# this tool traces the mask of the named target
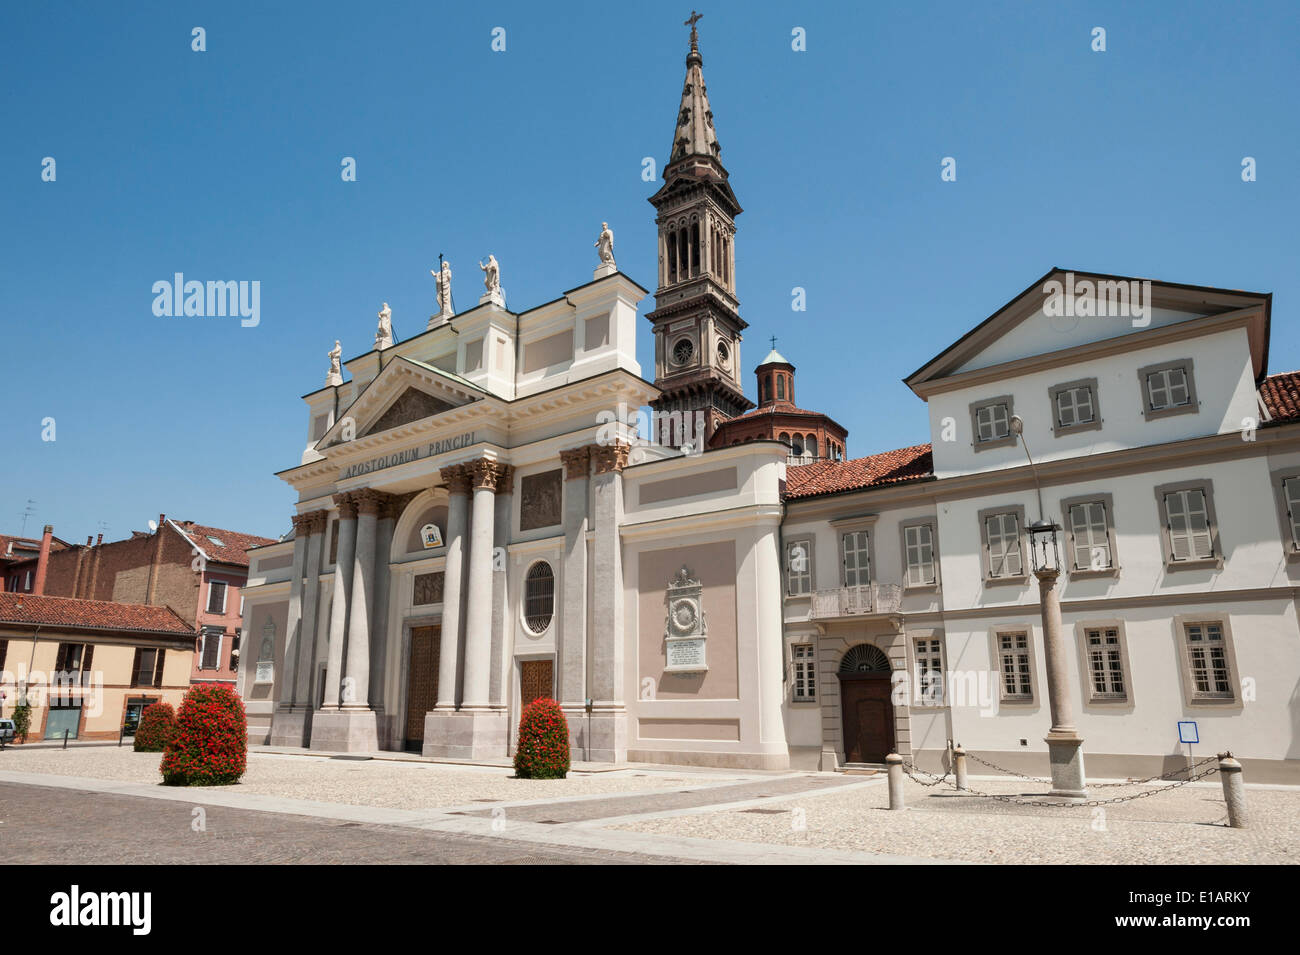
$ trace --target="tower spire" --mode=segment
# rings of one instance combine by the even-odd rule
[[[696,24],[702,15],[693,11],[691,17],[683,23],[690,26],[690,49],[686,59],[687,74],[685,78],[675,134],[669,162],[674,163],[692,156],[702,156],[717,160],[720,155],[720,148],[713,125],[713,118],[702,73],[702,58],[698,46],[698,32]]]

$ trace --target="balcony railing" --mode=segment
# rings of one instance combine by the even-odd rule
[[[812,619],[827,619],[872,614],[886,614],[899,612],[902,600],[902,586],[894,584],[870,584],[815,591],[812,595],[811,614]]]

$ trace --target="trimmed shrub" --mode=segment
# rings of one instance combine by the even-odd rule
[[[137,752],[163,752],[177,730],[177,720],[175,711],[171,704],[163,702],[149,704],[143,709],[135,732],[133,748]]]
[[[31,709],[29,704],[24,701],[16,706],[12,715],[15,726],[15,742],[25,743],[30,729],[31,717]]]
[[[245,712],[242,702],[231,687],[218,684],[197,684],[188,691],[178,711],[176,732],[166,747],[160,768],[166,785],[224,785],[237,783],[246,769],[247,736]]]
[[[553,699],[539,698],[524,708],[519,725],[518,742],[514,759],[517,778],[548,779],[564,779],[570,768],[570,755],[567,722],[559,704]]]

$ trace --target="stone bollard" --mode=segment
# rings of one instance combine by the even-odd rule
[[[953,749],[955,781],[957,789],[965,791],[969,789],[968,784],[966,760],[966,754],[964,748],[959,745]]]
[[[896,753],[890,753],[885,758],[888,775],[889,810],[904,810],[903,774],[902,757]]]
[[[1227,809],[1229,828],[1248,828],[1248,820],[1241,764],[1232,757],[1230,753],[1220,755],[1218,767],[1223,789],[1224,799]]]

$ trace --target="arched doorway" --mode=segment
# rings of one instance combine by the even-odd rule
[[[869,644],[858,644],[844,654],[837,674],[840,682],[843,737],[846,763],[882,763],[886,755],[894,749],[895,741],[894,717],[891,696],[891,667],[887,656],[882,650]]]

